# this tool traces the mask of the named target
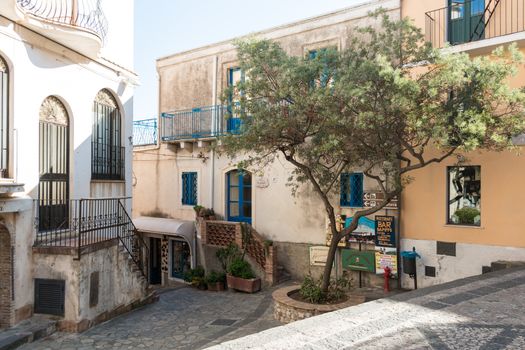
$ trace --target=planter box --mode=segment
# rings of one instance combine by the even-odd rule
[[[223,282],[217,282],[215,283],[207,283],[208,290],[211,291],[223,291],[225,290]]]
[[[229,288],[249,293],[253,293],[259,291],[261,288],[261,279],[259,278],[249,279],[245,279],[238,277],[233,276],[228,274],[227,277],[227,284]]]

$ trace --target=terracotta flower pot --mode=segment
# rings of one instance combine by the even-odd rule
[[[229,288],[249,293],[253,293],[259,291],[261,288],[261,279],[259,278],[249,279],[245,279],[238,277],[233,276],[228,274],[227,277],[227,284]]]
[[[214,283],[207,283],[208,290],[211,291],[223,291],[225,290],[223,282],[216,282]]]

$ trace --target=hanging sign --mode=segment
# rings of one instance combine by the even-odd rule
[[[386,195],[382,192],[364,192],[363,195],[363,201],[364,207],[374,207],[380,205],[383,201]],[[388,209],[398,209],[398,201],[397,197],[395,197],[383,208]]]
[[[375,245],[381,247],[396,247],[395,226],[395,216],[375,216]]]
[[[342,249],[342,266],[347,269],[359,271],[371,272],[375,272],[375,251],[362,251],[351,249]]]
[[[397,248],[379,247],[375,247],[375,266],[376,274],[384,274],[384,268],[388,266],[391,270],[391,275],[397,275],[398,271],[397,252]]]

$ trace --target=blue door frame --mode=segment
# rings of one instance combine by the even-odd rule
[[[252,174],[244,170],[233,170],[227,173],[227,211],[228,221],[252,223]]]
[[[227,121],[227,132],[235,134],[239,132],[241,125],[241,118],[237,117],[234,117],[233,112],[234,108],[233,107],[233,103],[234,103],[232,94],[230,94],[229,99],[228,112],[232,115]],[[244,81],[244,74],[239,67],[234,68],[230,68],[228,71],[228,86],[233,86],[234,82],[233,77],[235,72],[241,71],[241,82]]]

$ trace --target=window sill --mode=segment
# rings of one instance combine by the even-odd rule
[[[451,228],[455,228],[472,229],[485,229],[484,226],[466,225],[447,224],[446,224],[445,223],[444,227]]]

